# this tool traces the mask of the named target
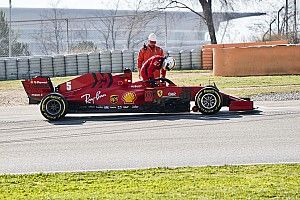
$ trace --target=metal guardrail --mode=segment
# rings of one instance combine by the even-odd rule
[[[97,72],[95,71],[114,73],[122,72],[124,68],[128,68],[134,71],[136,70],[137,56],[137,52],[130,51],[126,50],[122,51],[118,50],[112,51],[102,51],[97,53],[81,54],[60,55],[52,56],[17,57],[7,58],[0,58],[0,80],[14,80],[25,79],[37,76],[44,76],[55,77],[79,75],[90,72]],[[169,55],[174,57],[177,63],[176,68],[178,70],[201,69],[201,49],[196,50],[175,52],[168,52]]]

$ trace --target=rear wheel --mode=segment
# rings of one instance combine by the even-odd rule
[[[50,93],[52,94],[49,94],[42,99],[40,106],[40,110],[43,116],[47,119],[51,121],[58,120],[62,118],[66,115],[67,111],[67,102],[63,96],[59,94],[55,93]]]
[[[222,98],[219,92],[216,88],[212,87],[206,87],[198,92],[195,98],[195,103],[197,107],[198,107],[200,112],[207,115],[216,113],[221,109],[222,105]]]

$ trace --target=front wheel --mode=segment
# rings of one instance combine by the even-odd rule
[[[59,120],[65,116],[67,112],[67,106],[68,108],[67,102],[63,96],[57,93],[51,93],[44,97],[41,102],[40,107],[41,114],[47,119],[51,121]]]
[[[221,108],[222,106],[222,98],[219,92],[216,88],[212,87],[208,87],[203,89],[198,92],[195,98],[195,103],[201,113],[208,115],[217,113]]]

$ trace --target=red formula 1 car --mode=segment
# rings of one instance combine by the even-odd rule
[[[220,92],[215,86],[198,86],[184,87],[176,86],[170,79],[161,78],[156,80],[156,85],[149,86],[149,82],[142,81],[132,82],[132,71],[125,68],[124,73],[115,75],[108,73],[90,73],[83,75],[61,84],[54,88],[49,77],[36,77],[29,80],[22,81],[23,85],[31,103],[40,103],[40,110],[43,116],[49,120],[58,120],[64,117],[68,113],[96,113],[109,112],[120,113],[118,112],[135,113],[141,112],[150,113],[189,112],[190,112],[190,102],[195,100],[195,105],[191,110],[195,112],[200,112],[204,114],[213,114],[218,112],[222,106],[228,106],[230,111],[240,111],[253,110],[253,102],[248,99],[237,98]]]

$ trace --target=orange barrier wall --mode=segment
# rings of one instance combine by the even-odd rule
[[[205,69],[213,69],[213,49],[216,48],[220,48],[239,47],[245,47],[254,46],[269,45],[288,44],[288,41],[283,40],[279,40],[279,41],[258,42],[242,43],[224,44],[212,44],[204,45],[202,51],[202,68]]]
[[[216,76],[237,76],[260,75],[281,75],[296,74],[300,74],[300,46],[291,46],[288,45],[284,46],[269,46],[238,48],[215,48],[213,51],[214,56],[213,57],[214,64],[213,69],[213,74]]]

